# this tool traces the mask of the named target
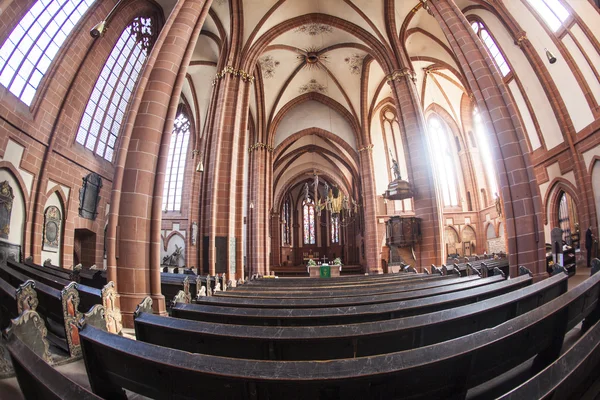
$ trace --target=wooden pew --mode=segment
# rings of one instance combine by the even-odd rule
[[[600,274],[596,274],[570,291],[544,305],[497,326],[451,340],[415,349],[373,356],[327,361],[261,361],[195,354],[149,344],[106,333],[86,325],[80,334],[85,362],[93,391],[102,397],[114,399],[124,398],[123,387],[143,395],[155,398],[196,398],[200,392],[205,398],[251,399],[275,399],[376,398],[381,399],[407,397],[414,399],[449,398],[464,398],[468,389],[479,385],[517,366],[535,356],[534,366],[546,366],[557,358],[566,332],[576,325],[598,307],[598,295],[600,291]]]
[[[29,279],[39,282],[56,289],[60,291],[72,282],[34,269],[23,264],[15,263],[7,263],[6,266],[0,264],[0,276],[8,280],[6,276],[12,274],[12,278],[15,282],[21,280],[18,284],[13,284],[15,287]],[[80,302],[79,312],[86,312],[92,307],[97,304],[102,304],[102,297],[101,290],[80,284],[76,287],[79,293]]]
[[[385,320],[432,312],[472,303],[513,291],[527,286],[532,283],[532,278],[527,276],[506,280],[498,276],[443,287],[405,293],[397,301],[386,303],[328,308],[290,309],[242,308],[231,307],[211,306],[196,304],[177,304],[172,310],[172,316],[178,318],[209,322],[227,323],[241,325],[278,326],[301,326],[334,325]]]
[[[61,290],[52,287],[33,279],[38,300],[38,305],[37,310],[44,320],[48,329],[48,340],[57,347],[74,356],[80,355],[80,349],[77,328],[77,324],[81,318],[79,294],[75,282],[71,282]],[[15,288],[28,281],[30,279],[21,273],[5,266],[0,266],[0,276]],[[99,297],[97,305],[102,303],[101,297]]]
[[[35,353],[18,338],[13,335],[8,341],[7,347],[9,352],[19,385],[26,400],[36,400],[40,399],[49,400],[79,399],[84,400],[97,400],[102,399],[64,376]]]
[[[247,290],[243,287],[236,290],[232,290],[218,294],[219,297],[238,298],[275,298],[282,299],[305,298],[353,297],[359,295],[382,294],[409,290],[413,286],[428,282],[443,281],[445,278],[438,276],[424,275],[417,279],[405,280],[347,287],[327,287],[305,291],[301,290],[297,291],[288,289],[284,290],[279,289],[265,290]]]
[[[600,377],[600,322],[598,322],[588,331],[569,349],[558,359],[536,375],[504,395],[497,400],[518,400],[541,399],[550,400],[581,399],[594,381]],[[593,398],[597,398],[597,389],[596,394]]]
[[[334,307],[367,304],[372,304],[393,301],[397,300],[397,295],[401,293],[462,283],[472,280],[481,279],[477,277],[466,277],[462,278],[454,277],[445,277],[442,279],[425,281],[413,284],[407,287],[400,287],[394,292],[385,294],[377,293],[360,293],[353,297],[349,296],[322,298],[289,298],[285,299],[271,298],[226,297],[222,296],[217,296],[207,297],[197,300],[198,304],[222,305],[227,306],[263,308],[311,308]]]
[[[382,321],[331,326],[304,327],[242,326],[183,320],[144,313],[134,315],[136,335],[138,340],[166,347],[197,353],[238,358],[272,360],[324,360],[361,357],[407,350],[448,340],[495,326],[542,305],[566,292],[568,277],[564,274],[509,293],[472,304],[427,314]]]
[[[38,303],[37,294],[35,291],[35,281],[29,280],[15,288],[3,279],[0,277],[0,331],[5,329],[10,325],[11,319],[15,318],[25,310],[29,310],[36,311]]]
[[[389,279],[373,279],[369,276],[364,276],[362,280],[358,280],[349,282],[339,282],[334,278],[329,280],[325,280],[326,282],[319,285],[310,285],[308,278],[304,282],[300,282],[293,284],[288,284],[284,282],[280,285],[271,285],[269,286],[248,284],[232,289],[231,293],[262,292],[278,292],[291,290],[295,292],[302,291],[312,291],[326,289],[340,289],[349,288],[374,287],[386,284],[401,283],[408,283],[425,278],[429,278],[427,274],[406,274],[405,273],[392,275]]]
[[[46,264],[43,266],[36,264],[30,259],[26,259],[23,265],[30,267],[39,271],[47,273],[69,281],[74,281],[79,283],[79,270],[75,269],[71,270],[64,269],[50,264]],[[14,268],[16,268],[17,263],[13,261],[9,261],[8,265]]]
[[[99,270],[87,268],[83,267],[79,272],[79,281],[80,283],[94,288],[101,289],[108,283],[105,270]]]
[[[389,280],[402,279],[413,276],[413,274],[397,273],[395,274],[382,274],[353,276],[343,276],[334,278],[326,279],[289,278],[283,279],[256,279],[247,281],[245,285],[251,286],[270,287],[276,286],[281,287],[286,287],[307,286],[312,287],[338,285],[349,284],[355,284],[365,282],[371,282]]]

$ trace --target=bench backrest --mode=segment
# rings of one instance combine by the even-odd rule
[[[497,325],[536,308],[566,292],[568,277],[563,274],[519,290],[473,304],[442,311],[392,320],[331,326],[289,327],[228,325],[197,321],[182,320],[150,314],[142,314],[134,319],[137,339],[154,344],[197,353],[249,359],[304,360],[321,360],[360,357],[406,350],[444,341]]]
[[[7,346],[17,378],[20,387],[26,399],[62,400],[67,399],[96,400],[102,399],[63,375],[37,355],[16,336],[12,336],[8,342]]]
[[[294,298],[288,299],[266,298],[255,298],[215,296],[203,298],[197,302],[201,304],[224,305],[229,305],[239,307],[270,308],[311,308],[334,307],[367,304],[371,304],[382,303],[396,300],[397,295],[418,290],[430,288],[440,287],[467,282],[474,279],[481,279],[477,277],[445,277],[438,280],[427,281],[416,283],[407,287],[400,287],[392,293],[358,294],[354,296],[333,297],[325,298]]]
[[[290,309],[243,308],[197,304],[178,304],[171,311],[172,317],[194,320],[245,325],[276,326],[300,326],[333,325],[384,320],[437,311],[471,303],[512,291],[530,285],[532,281],[531,277],[522,277],[506,280],[498,276],[436,288],[403,293],[396,301],[386,303],[339,307],[317,308],[304,309],[300,308]]]
[[[597,274],[553,301],[498,326],[452,340],[416,349],[381,355],[323,362],[315,361],[258,361],[194,354],[153,345],[102,332],[87,325],[80,334],[87,369],[94,392],[104,397],[119,396],[123,387],[149,397],[195,398],[199,393],[208,398],[285,398],[319,398],[328,393],[343,398],[393,398],[401,396],[415,398],[456,398],[475,387],[537,355],[536,360],[551,360],[560,350],[565,333],[598,307],[600,275]]]

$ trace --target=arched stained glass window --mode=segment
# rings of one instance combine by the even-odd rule
[[[471,25],[476,34],[480,37],[490,53],[503,77],[506,77],[511,71],[511,70],[504,56],[497,45],[485,26],[482,22],[478,21],[473,21]]]
[[[453,154],[450,150],[451,148],[448,138],[448,134],[444,125],[437,116],[432,116],[428,121],[428,125],[430,149],[433,160],[437,160],[434,164],[438,182],[441,190],[444,206],[449,207],[458,205],[457,184]]]
[[[563,6],[559,0],[527,0],[528,2],[542,18],[554,33],[556,32],[567,19],[570,15],[567,9]]]
[[[128,26],[124,30],[107,60],[92,92],[81,121],[79,130],[76,137],[76,141],[108,161],[112,161],[115,147],[129,100],[133,92],[139,75],[152,46],[154,37],[151,18],[138,17]]]
[[[330,222],[331,228],[331,243],[340,243],[339,236],[339,215],[335,216],[331,216],[331,224]]]
[[[180,211],[183,191],[183,181],[185,169],[190,132],[190,120],[185,112],[180,112],[174,122],[174,126],[170,142],[168,155],[167,168],[165,172],[165,180],[163,192],[163,211]]]
[[[7,88],[29,106],[33,99],[41,81],[59,50],[78,22],[95,0],[38,0],[18,23],[0,49],[0,83]]]
[[[309,199],[303,201],[303,220],[304,244],[316,244],[315,215],[315,205],[313,199]]]
[[[291,203],[289,198],[286,199],[283,205],[282,212],[282,243],[285,245],[291,245]]]

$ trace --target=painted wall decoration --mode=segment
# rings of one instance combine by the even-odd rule
[[[97,173],[91,173],[83,178],[83,185],[79,193],[80,204],[79,211],[79,215],[84,218],[92,220],[95,220],[97,213],[97,207],[100,201],[100,190],[102,187],[102,179]]]
[[[294,32],[307,34],[310,36],[315,36],[320,34],[331,33],[333,32],[333,28],[329,25],[318,23],[309,23],[296,28]]]
[[[274,59],[270,54],[266,56],[259,59],[259,65],[260,63],[262,73],[264,78],[267,79],[274,77],[275,70],[280,64],[279,60]]]
[[[12,210],[13,201],[14,197],[13,190],[8,181],[3,181],[5,182],[0,183],[0,238],[7,239],[10,232],[10,225]]]
[[[365,56],[363,55],[356,54],[356,53],[349,56],[344,59],[349,68],[351,73],[355,75],[359,75],[361,74],[363,61]]]
[[[307,84],[300,86],[299,91],[300,94],[303,94],[309,92],[327,93],[327,87],[321,84],[315,79],[311,79]]]
[[[59,248],[62,220],[61,213],[58,207],[54,206],[48,206],[44,214],[43,251],[57,252]]]

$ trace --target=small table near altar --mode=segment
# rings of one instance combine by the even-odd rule
[[[320,264],[322,265],[309,266],[307,267],[309,274],[310,278],[322,278],[339,277],[341,272],[342,267],[338,265]]]

